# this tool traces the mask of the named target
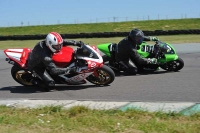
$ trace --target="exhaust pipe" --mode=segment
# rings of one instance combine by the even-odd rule
[[[9,62],[7,63],[14,65],[16,63],[8,58],[7,58],[4,60]]]

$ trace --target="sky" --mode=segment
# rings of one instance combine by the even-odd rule
[[[0,0],[0,27],[26,26],[39,25],[65,24],[89,23],[108,22],[133,21],[134,20],[146,20],[169,19],[192,18],[200,18],[200,0]]]

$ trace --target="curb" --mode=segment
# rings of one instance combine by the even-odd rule
[[[30,100],[26,99],[28,100],[0,100],[0,105],[4,105],[9,107],[24,108],[35,108],[47,106],[63,106],[63,108],[67,109],[76,106],[85,106],[91,109],[103,110],[116,109],[120,110],[125,111],[128,109],[139,109],[151,112],[163,112],[167,113],[174,112],[183,114],[188,116],[200,112],[200,105],[199,103],[187,102],[119,102],[113,101],[109,102],[105,101],[91,101],[67,100]]]

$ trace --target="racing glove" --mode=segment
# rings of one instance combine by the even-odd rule
[[[160,40],[156,37],[151,37],[151,40],[154,41],[158,41]]]
[[[85,44],[81,41],[77,41],[75,44],[76,46],[81,47],[83,46],[81,45]]]
[[[147,62],[149,63],[147,64],[157,64],[157,59],[155,58],[148,58]]]

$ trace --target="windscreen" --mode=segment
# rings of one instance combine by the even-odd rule
[[[90,58],[99,59],[99,58],[95,52],[91,49],[86,46],[88,45],[82,45],[82,47],[78,49],[77,48],[76,55],[76,56],[89,57]]]
[[[158,41],[157,45],[160,47],[162,52],[173,54],[174,52],[174,50],[166,43],[159,41]]]

